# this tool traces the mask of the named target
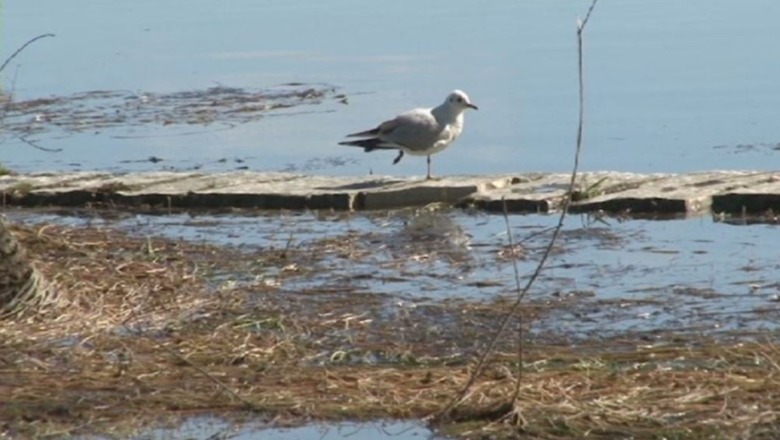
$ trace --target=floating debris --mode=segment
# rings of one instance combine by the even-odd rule
[[[76,93],[68,96],[59,96],[20,101],[11,100],[4,103],[4,130],[21,137],[40,134],[54,131],[75,132],[98,132],[102,130],[122,128],[128,131],[141,126],[168,126],[220,124],[228,128],[260,119],[271,113],[298,106],[320,104],[327,100],[337,102],[344,95],[336,95],[336,88],[328,85],[297,84],[257,90],[220,86],[199,90],[182,91],[169,93],[137,92],[118,90],[99,90]]]

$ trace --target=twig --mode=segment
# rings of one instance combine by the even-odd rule
[[[506,225],[510,249],[512,249],[512,265],[514,273],[516,287],[517,297],[515,305],[506,318],[513,316],[521,301],[531,284],[527,284],[525,290],[521,290],[519,270],[515,253],[514,238],[510,226],[507,206],[505,198],[502,198],[505,224]],[[518,339],[517,352],[517,365],[516,386],[514,394],[511,400],[513,403],[519,394],[520,385],[522,381],[524,352],[524,322],[521,314],[518,314],[518,326],[517,335]],[[538,266],[540,269],[549,254],[551,248],[549,245]],[[554,243],[557,232],[560,229],[561,223],[554,230],[554,234],[550,243]],[[495,338],[498,338],[498,333]]]
[[[519,273],[513,253],[513,266],[515,274],[517,293],[517,299],[502,320],[501,324],[478,361],[476,367],[466,384],[454,399],[449,402],[447,406],[436,415],[438,417],[447,416],[450,411],[462,401],[481,373],[488,359],[493,352],[500,337],[506,330],[512,318],[518,311],[523,299],[541,273],[562,228],[567,215],[578,171],[582,145],[582,137],[584,121],[584,91],[583,68],[582,34],[598,0],[593,1],[584,19],[578,22],[577,34],[578,48],[579,104],[579,115],[575,155],[568,190],[563,200],[561,213],[551,238],[540,260],[531,276],[521,290],[520,286]],[[514,250],[513,238],[509,224],[506,204],[506,200],[502,198],[510,248]],[[522,318],[520,318],[519,327],[519,348],[518,371],[522,371],[522,354],[523,350],[522,341]],[[519,395],[521,376],[518,375],[515,389],[511,402],[515,401]]]
[[[48,152],[60,152],[63,150],[60,148],[54,149],[43,147],[26,138],[25,136],[20,136],[18,139],[27,144],[37,149]]]
[[[10,56],[6,59],[0,68],[0,73],[8,65],[13,58],[14,58],[23,50],[29,45],[38,40],[47,37],[54,37],[55,35],[51,33],[46,33],[48,34],[43,34],[33,38],[27,42],[18,49]]]
[[[9,113],[13,100],[12,98],[14,94],[17,76],[18,74],[19,66],[16,67],[11,83],[11,87],[10,92],[7,93],[7,99],[5,101],[2,112],[0,112],[0,126],[4,132],[5,120],[5,116]]]
[[[9,63],[14,58],[23,50],[28,46],[34,42],[40,39],[47,37],[53,37],[56,35],[49,33],[40,35],[29,40],[19,48],[10,56],[6,59],[0,67],[0,72],[2,72]],[[0,112],[0,124],[4,121],[5,116],[8,112],[12,101],[11,94],[7,100],[4,107],[2,112]],[[22,138],[21,140],[37,148],[47,151],[45,148],[41,148]],[[17,70],[14,74],[12,90],[15,89],[16,77],[18,70],[18,65]]]

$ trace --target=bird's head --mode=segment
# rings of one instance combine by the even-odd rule
[[[448,104],[462,111],[469,108],[476,110],[479,108],[471,102],[467,94],[460,90],[455,90],[449,94],[446,101]]]

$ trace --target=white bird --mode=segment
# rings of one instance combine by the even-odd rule
[[[380,149],[400,150],[398,156],[394,159],[393,164],[397,164],[406,153],[417,156],[427,156],[427,163],[428,167],[426,179],[431,179],[431,155],[442,151],[454,142],[462,132],[464,123],[464,111],[469,108],[477,110],[477,106],[471,103],[468,96],[463,91],[455,90],[449,94],[442,104],[434,108],[418,108],[403,113],[390,120],[384,122],[373,129],[347,135],[347,137],[360,137],[366,139],[340,142],[339,145],[362,147],[366,153]]]

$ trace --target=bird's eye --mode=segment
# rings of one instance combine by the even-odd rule
[[[463,102],[463,98],[459,97],[458,96],[457,100],[460,104],[461,103]]]

